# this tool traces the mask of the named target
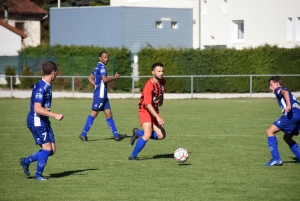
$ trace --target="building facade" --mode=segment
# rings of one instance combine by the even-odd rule
[[[201,48],[217,46],[240,49],[250,47],[256,47],[264,44],[277,45],[280,47],[290,48],[300,44],[300,0],[288,0],[284,1],[276,0],[223,0],[201,0]]]
[[[50,8],[50,22],[51,26],[50,33],[50,45],[58,44],[65,45],[92,45],[104,47],[126,47],[133,53],[137,53],[143,46],[150,45],[155,48],[171,46],[173,47],[192,48],[192,26],[193,22],[192,15],[192,9],[180,8],[176,8],[172,9],[168,8],[128,7],[101,6],[97,7],[79,7],[57,8]]]
[[[3,7],[0,7],[0,20],[2,20],[9,24],[10,26],[14,27],[27,35],[27,36],[23,41],[23,47],[33,46],[37,46],[41,44],[41,20],[42,20],[48,17],[48,12],[46,11],[29,0],[8,0],[7,5],[7,9]],[[6,20],[5,17],[5,9],[8,15]],[[0,4],[3,5],[5,1],[0,0]]]
[[[18,55],[18,51],[22,49],[24,39],[28,36],[16,28],[1,20],[0,21],[0,46],[0,56],[14,56]],[[5,67],[1,62],[0,67],[1,69]]]
[[[250,47],[256,47],[267,43],[271,45],[277,45],[280,47],[290,48],[300,44],[300,0],[284,0],[286,1],[275,0],[195,0],[111,0],[111,6],[128,6],[151,7],[173,7],[184,8],[188,7],[193,8],[193,47],[203,49],[217,46],[227,48],[233,48],[240,49]]]
[[[122,6],[141,7],[145,7],[166,8],[188,8],[193,9],[193,48],[199,48],[200,46],[200,11],[199,13],[200,7],[199,0],[110,0],[110,5],[113,6]]]

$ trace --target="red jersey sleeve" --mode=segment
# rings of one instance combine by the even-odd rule
[[[153,88],[153,84],[151,80],[148,80],[143,90],[143,97],[144,95],[143,105],[152,104],[152,96]]]

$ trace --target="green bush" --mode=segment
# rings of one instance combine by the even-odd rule
[[[167,48],[155,49],[149,46],[145,47],[138,53],[139,59],[139,71],[140,75],[151,75],[151,65],[155,62],[159,61],[165,64],[164,75],[252,75],[258,75],[267,74],[271,75],[282,74],[299,74],[300,70],[300,45],[293,48],[280,48],[277,46],[271,46],[267,44],[254,48],[245,48],[241,50],[237,50],[233,48],[227,49],[215,48],[202,50],[196,49],[181,49]],[[229,77],[194,78],[193,83],[193,92],[223,92],[221,93],[236,92],[240,93],[249,92],[250,84],[250,80],[249,76]],[[165,89],[166,92],[190,92],[191,86],[191,79],[187,78],[168,78]],[[252,81],[252,92],[269,92],[268,83],[269,76],[263,77],[254,77]],[[286,87],[293,91],[298,91],[300,88],[300,76],[292,76],[284,77]],[[147,79],[140,79],[139,85],[141,88]]]
[[[10,66],[6,66],[5,71],[7,86],[8,87],[10,87],[11,83],[11,77],[6,77],[9,76],[16,76],[16,71],[15,67]],[[15,86],[16,82],[16,77],[13,77],[12,80],[12,85]]]
[[[122,76],[130,76],[132,72],[131,63],[131,54],[129,50],[125,48],[104,48],[97,46],[74,46],[76,45],[68,46],[57,45],[53,46],[41,45],[36,47],[28,47],[23,49],[20,53],[22,55],[27,55],[23,57],[26,59],[25,63],[31,61],[32,65],[38,63],[38,64],[50,59],[55,61],[58,65],[61,74],[70,76],[72,75],[89,76],[92,72],[97,64],[98,60],[99,52],[104,50],[108,52],[109,56],[109,61],[106,66],[107,66],[107,70],[108,76],[112,76],[116,71]],[[129,91],[131,90],[131,79],[119,79],[115,80],[114,87],[116,90]],[[87,79],[82,79],[82,83],[80,88],[84,89],[89,88],[89,83]],[[71,89],[71,84],[70,80],[66,80],[67,83],[62,83],[65,85],[65,89]],[[33,72],[35,75],[38,70],[37,66]]]
[[[20,78],[21,84],[24,88],[32,88],[37,80],[37,78]],[[25,76],[30,76],[34,75],[31,69],[27,66],[26,65],[23,69],[22,74],[20,75]]]

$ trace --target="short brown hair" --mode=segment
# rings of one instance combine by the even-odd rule
[[[275,83],[279,83],[282,87],[284,83],[282,78],[279,76],[272,76],[269,80],[269,84],[271,80]]]
[[[48,61],[44,63],[43,66],[43,73],[46,75],[50,75],[54,69],[55,73],[57,70],[57,66],[54,62],[50,61]]]

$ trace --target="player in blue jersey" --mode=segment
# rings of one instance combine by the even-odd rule
[[[114,137],[115,141],[120,141],[128,135],[123,135],[118,133],[113,117],[109,101],[107,94],[107,84],[112,81],[121,77],[117,72],[113,77],[107,77],[106,65],[109,59],[108,53],[105,51],[101,51],[99,54],[99,61],[94,70],[88,79],[91,84],[95,86],[93,97],[92,110],[89,116],[87,117],[85,125],[79,137],[82,141],[88,141],[87,134],[95,119],[100,111],[103,111],[106,116],[106,121]]]
[[[300,165],[300,150],[298,144],[291,138],[298,135],[300,130],[300,105],[295,96],[287,89],[283,87],[283,79],[279,76],[274,76],[269,79],[270,90],[275,94],[281,111],[282,111],[283,115],[279,118],[268,128],[266,132],[268,140],[268,143],[272,158],[269,163],[265,164],[265,166],[275,166],[282,165],[282,161],[279,153],[278,146],[278,142],[276,137],[276,133],[280,131],[284,132],[283,138],[297,158]]]
[[[33,88],[30,103],[30,111],[27,118],[27,126],[31,131],[36,144],[42,147],[42,149],[31,155],[25,158],[21,158],[19,161],[23,168],[24,173],[28,176],[30,175],[29,168],[29,164],[37,160],[37,165],[34,180],[47,180],[42,174],[45,167],[47,163],[48,157],[52,155],[56,152],[56,147],[55,143],[54,134],[50,125],[49,117],[53,117],[58,120],[63,120],[63,114],[59,114],[52,112],[50,112],[52,99],[52,89],[51,82],[55,80],[57,73],[57,65],[51,61],[47,61],[43,66],[44,77],[36,83]]]

